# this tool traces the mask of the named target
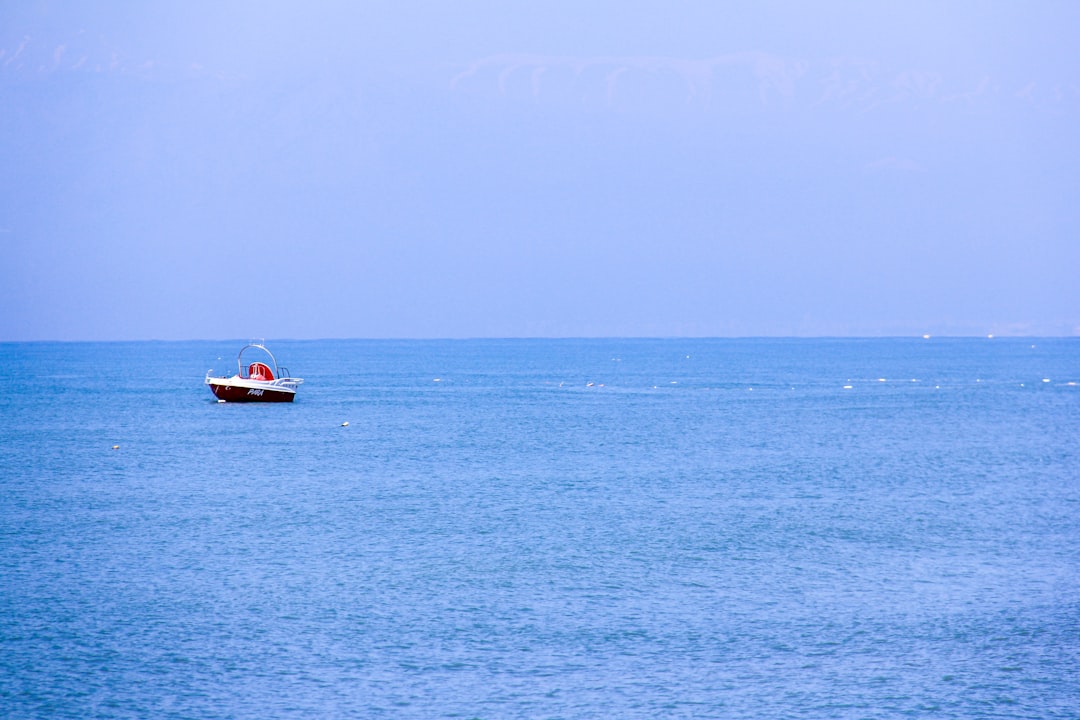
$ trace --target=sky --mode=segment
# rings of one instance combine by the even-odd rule
[[[1080,43],[1080,2],[801,2],[492,1],[87,3],[27,1],[0,4],[0,341],[370,338],[1006,335],[1080,335]]]

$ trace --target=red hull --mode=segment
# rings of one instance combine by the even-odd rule
[[[293,402],[296,392],[266,388],[258,388],[236,387],[228,385],[210,384],[211,390],[218,399],[230,402]]]

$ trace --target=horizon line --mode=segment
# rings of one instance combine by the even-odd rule
[[[631,340],[635,341],[652,340],[658,341],[681,340],[896,340],[904,339],[929,341],[934,340],[984,339],[989,340],[1078,339],[1080,335],[1021,335],[986,334],[858,335],[673,335],[669,336],[651,335],[623,335],[510,336],[394,336],[320,337],[306,338],[288,337],[274,338],[272,342],[313,342],[336,341],[400,342],[446,342],[568,340]],[[236,342],[250,343],[254,340],[235,337],[231,338],[187,338],[175,339],[153,338],[127,339],[54,339],[0,340],[0,345],[29,344],[49,344],[135,343]],[[267,339],[261,338],[259,342],[265,343]]]

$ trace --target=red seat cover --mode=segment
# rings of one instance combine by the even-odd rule
[[[249,378],[255,380],[263,380],[268,381],[274,379],[273,373],[268,366],[260,362],[254,362],[249,367]]]

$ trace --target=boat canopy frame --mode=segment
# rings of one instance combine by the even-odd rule
[[[287,368],[283,366],[279,366],[273,353],[266,347],[260,343],[249,343],[242,348],[238,354],[237,358],[238,370],[238,376],[244,379],[250,379],[250,369],[259,364],[266,364],[256,361],[252,361],[246,368],[244,362],[244,353],[250,350],[254,349],[262,352],[270,358],[271,364],[270,368],[273,373],[273,380],[286,379],[290,378],[289,372]]]

